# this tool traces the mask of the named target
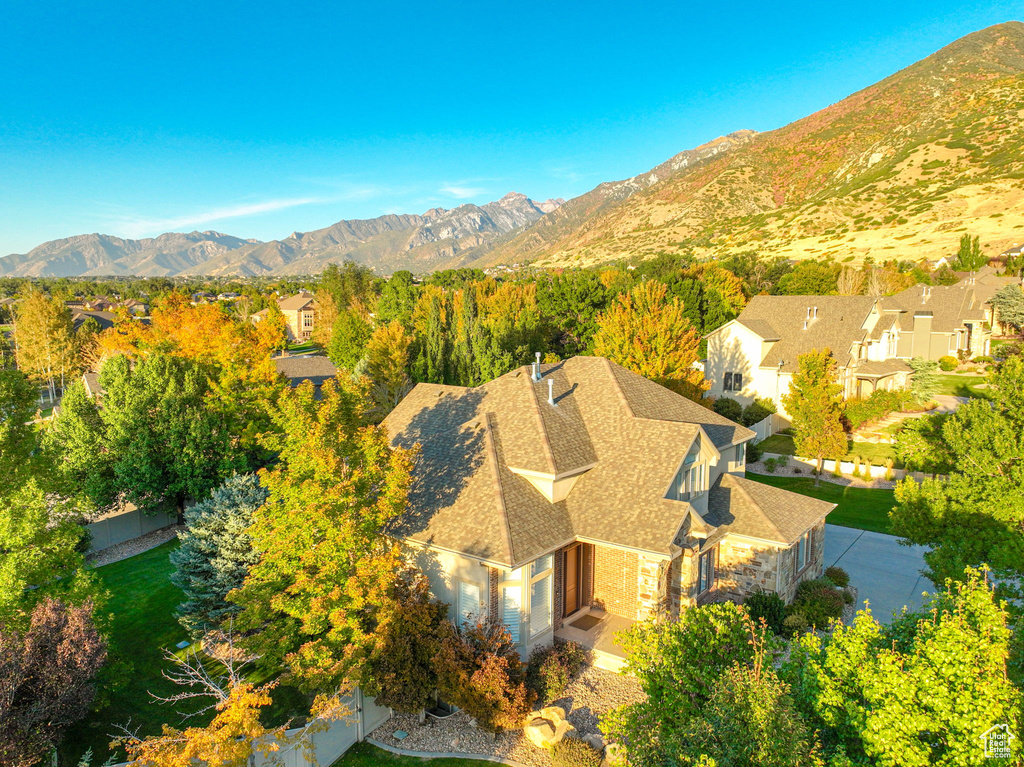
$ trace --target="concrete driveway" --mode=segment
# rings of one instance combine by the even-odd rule
[[[893,614],[905,606],[914,611],[923,605],[922,592],[932,590],[932,584],[921,573],[925,566],[923,558],[926,546],[901,546],[895,536],[843,527],[828,524],[826,528],[825,545],[825,567],[839,566],[849,574],[851,582],[859,591],[857,608],[862,609],[864,600],[868,600],[873,616],[882,623],[889,623]]]

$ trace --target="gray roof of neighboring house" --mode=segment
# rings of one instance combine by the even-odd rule
[[[85,373],[83,376],[83,380],[86,392],[89,396],[94,398],[102,394],[102,390],[99,381],[99,375],[96,373]]]
[[[292,387],[298,386],[301,382],[308,380],[318,387],[322,385],[325,380],[332,378],[337,374],[337,367],[325,356],[290,356],[274,358],[274,362],[278,373],[287,378]]]
[[[709,492],[708,512],[703,521],[717,528],[705,541],[712,543],[731,533],[777,542],[788,546],[797,541],[801,535],[825,517],[837,505],[729,474],[722,474]]]
[[[901,319],[901,327],[905,330],[913,330],[913,315],[919,311],[930,311],[933,317],[932,324],[932,332],[953,332],[962,326],[965,320],[983,321],[985,309],[983,302],[979,301],[976,294],[975,286],[965,282],[961,282],[951,286],[928,286],[916,285],[892,296],[883,299],[883,307],[888,310],[897,309],[906,313]]]
[[[684,456],[703,427],[710,441],[720,447],[751,439],[753,432],[600,357],[576,357],[557,364],[542,366],[543,380],[534,383],[530,367],[522,367],[476,388],[419,384],[384,421],[395,444],[407,447],[420,445],[408,511],[392,531],[395,535],[513,567],[578,538],[667,554],[691,505],[664,498]],[[548,475],[581,474],[567,498],[552,504],[514,469]],[[547,404],[548,380],[552,381],[557,408]]]
[[[73,326],[76,330],[90,318],[95,320],[101,330],[105,330],[109,328],[113,327],[116,316],[114,313],[107,311],[86,311],[85,310],[72,310],[72,320]]]
[[[277,303],[282,310],[297,310],[301,309],[314,300],[315,296],[305,291],[302,291],[294,295],[279,299]]]
[[[797,368],[799,355],[814,350],[830,349],[841,366],[850,364],[850,351],[853,344],[864,339],[866,334],[863,325],[875,301],[871,296],[754,296],[739,316],[738,321],[763,336],[753,325],[767,325],[779,339],[760,362],[760,366],[778,368],[780,359],[782,372],[794,372]],[[813,318],[807,321],[808,308]],[[817,319],[812,315],[817,307]]]

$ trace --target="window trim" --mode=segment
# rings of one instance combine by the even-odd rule
[[[718,547],[719,546],[715,545],[705,551],[698,552],[697,575],[697,596],[703,595],[713,588],[716,582],[717,559]],[[703,570],[706,559],[710,561],[709,568],[707,572],[707,583],[704,585],[705,575]]]
[[[539,558],[530,563],[529,594],[529,613],[527,620],[529,631],[529,636],[531,640],[554,627],[554,569],[555,555],[552,553]],[[534,630],[534,613],[533,590],[534,585],[546,579],[548,580],[547,593],[547,624],[538,630]],[[548,558],[548,567],[536,573],[535,567],[539,559],[543,559]]]
[[[729,392],[733,391],[733,372],[725,372],[724,375],[723,387],[723,391]]]
[[[455,609],[457,625],[461,626],[464,623],[468,622],[472,618],[464,616],[461,603],[463,586],[475,587],[477,590],[477,611],[471,615],[478,617],[485,617],[486,611],[486,607],[483,597],[487,589],[485,585],[479,582],[461,578],[455,578]]]
[[[795,572],[800,574],[810,563],[811,558],[810,554],[812,541],[812,530],[808,530],[799,538],[796,544],[796,554],[797,566]]]

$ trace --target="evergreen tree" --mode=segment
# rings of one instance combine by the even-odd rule
[[[829,349],[811,351],[798,357],[798,369],[791,380],[788,392],[782,395],[782,402],[792,420],[793,428],[796,433],[795,446],[798,455],[816,459],[817,465],[815,484],[819,483],[824,458],[839,457],[846,453],[847,443],[842,421],[844,406],[841,387],[837,382],[837,368],[835,360]]]
[[[194,639],[220,625],[224,619],[238,611],[237,605],[229,603],[226,598],[229,592],[241,586],[249,570],[259,560],[247,531],[253,520],[256,511],[266,501],[268,494],[254,474],[233,476],[212,492],[211,497],[194,505],[185,511],[186,529],[178,534],[182,545],[170,555],[176,571],[170,578],[184,592],[185,600],[178,606],[178,620]]]
[[[418,294],[418,289],[414,283],[412,273],[404,270],[394,272],[383,285],[375,307],[375,318],[378,323],[386,325],[395,320],[401,322],[404,327],[409,328],[412,323],[412,318]]]
[[[991,298],[989,303],[994,307],[996,315],[996,321],[1011,327],[1019,333],[1024,329],[1024,292],[1018,284],[1004,286]]]

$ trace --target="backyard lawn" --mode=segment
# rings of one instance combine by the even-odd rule
[[[762,475],[747,471],[746,477],[755,481],[836,504],[836,508],[828,516],[826,521],[831,524],[876,532],[889,533],[888,514],[895,504],[893,491],[885,489],[854,488],[823,481],[815,488],[813,478],[784,476]]]
[[[74,765],[87,748],[93,748],[94,764],[102,764],[109,754],[109,743],[118,726],[125,725],[144,734],[159,734],[163,723],[180,728],[184,722],[179,712],[196,710],[207,706],[209,699],[196,699],[189,702],[166,704],[155,701],[149,692],[166,697],[182,690],[160,674],[172,666],[164,657],[164,650],[185,653],[174,646],[188,637],[173,615],[183,594],[169,579],[173,569],[168,556],[179,544],[174,540],[143,553],[96,569],[96,574],[110,595],[103,612],[109,615],[109,661],[100,686],[114,685],[114,691],[104,693],[103,705],[69,730],[61,750],[61,765]],[[271,724],[280,724],[288,715],[301,711],[304,700],[295,688],[282,686],[274,690],[275,703],[270,712]],[[201,725],[208,721],[210,715],[186,722]]]
[[[473,759],[453,758],[446,758],[426,759],[415,757],[396,755],[367,743],[359,743],[354,746],[340,759],[334,763],[331,767],[493,767],[494,762]]]

